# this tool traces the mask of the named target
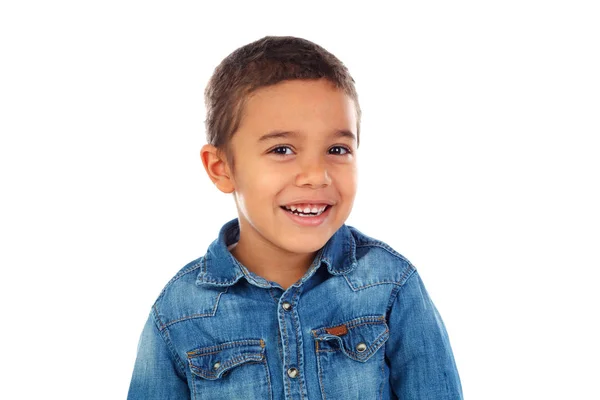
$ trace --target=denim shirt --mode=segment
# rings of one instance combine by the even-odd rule
[[[209,246],[206,255],[184,266],[165,287],[155,303],[141,336],[128,399],[228,399],[351,399],[454,400],[463,398],[459,377],[445,327],[417,272],[411,263],[383,242],[370,238],[351,226],[343,225],[318,253],[303,278],[284,291],[279,285],[252,273],[233,257],[227,247],[239,239],[239,222],[235,219],[222,226],[218,239]]]

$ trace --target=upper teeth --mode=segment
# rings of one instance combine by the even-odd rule
[[[309,205],[299,205],[298,207],[295,205],[287,206],[287,205],[284,207],[292,211],[296,211],[304,213],[319,213],[323,211],[328,206],[326,205],[313,205],[307,204]]]

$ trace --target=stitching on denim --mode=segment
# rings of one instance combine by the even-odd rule
[[[299,375],[299,379],[301,399],[304,399],[303,388],[303,373],[304,367],[303,358],[301,353],[301,349],[303,345],[302,336],[300,330],[300,326],[297,314],[298,301],[300,293],[300,289],[296,289],[292,301],[294,305],[292,319],[292,323],[295,329],[296,335],[297,362],[298,370],[302,372]],[[296,300],[293,300],[295,296]]]
[[[267,384],[269,392],[269,400],[273,400],[273,391],[271,382],[270,377],[270,375],[268,367],[268,362],[266,358],[267,356],[265,353],[263,359],[264,360],[263,365],[264,366],[267,380]]]
[[[243,364],[238,362],[243,361],[253,361],[258,362],[264,359],[264,355],[261,353],[247,353],[235,357],[228,360],[221,365],[220,369],[223,370],[228,368],[232,366],[235,366]],[[204,369],[196,367],[196,369],[202,370]],[[214,374],[215,377],[218,374]]]
[[[195,376],[193,373],[192,376],[190,380],[192,382],[193,388],[194,400],[197,400],[196,387],[196,381]]]
[[[277,337],[278,341],[278,351],[281,361],[282,365],[284,364],[283,351],[282,347],[283,348],[280,335],[278,331]]]
[[[347,326],[348,330],[351,330],[361,326],[368,325],[379,325],[385,322],[385,321],[382,316],[381,318],[383,318],[381,320],[373,321],[367,321],[355,324],[351,326]],[[325,328],[321,328],[316,331],[321,333],[327,329],[329,329],[332,327],[329,327]],[[332,335],[338,337],[345,336],[343,335]]]
[[[161,329],[161,323],[156,305],[155,303],[152,308],[152,313],[151,313],[155,327],[156,327],[161,338],[166,345],[182,375],[182,376],[186,376],[185,367],[185,363],[181,360],[170,339],[167,328]]]
[[[387,320],[388,322],[391,311],[391,309],[397,297],[401,287],[400,286],[396,286],[392,291],[386,307],[386,322]]]
[[[176,360],[178,366],[182,375],[182,376],[186,376],[184,363],[183,362],[180,358],[175,349],[172,343],[167,329],[161,332],[165,335],[168,346],[169,349],[172,354]]]
[[[268,291],[272,299],[274,300],[275,304],[277,304],[277,301],[275,297],[272,292],[273,292],[274,288],[272,287],[270,287]]]
[[[389,281],[390,280],[376,282],[374,283],[361,286],[354,286],[349,280],[347,275],[343,275],[347,283],[353,291],[356,291],[371,287],[382,284],[393,284],[399,286],[403,286],[410,275],[416,272],[416,268],[409,262],[401,256],[400,257],[408,264],[408,268],[404,268],[404,271],[399,280]]]
[[[198,279],[203,283],[207,283],[212,284],[216,286],[231,286],[237,282],[242,276],[236,274],[233,279],[229,280],[228,279],[224,280],[217,280],[212,278],[206,277],[208,271],[207,262],[210,261],[210,253],[207,253],[202,259],[202,266],[199,278]]]
[[[277,341],[277,346],[278,352],[283,366],[284,361],[283,358],[282,346],[281,339],[279,332],[279,330],[278,328]],[[276,310],[277,312],[277,308],[278,302],[272,292],[273,292],[274,288],[270,288],[269,291],[269,292],[276,304]]]
[[[267,282],[268,283],[261,283],[256,279],[250,275],[248,269],[240,263],[234,258],[235,263],[236,263],[242,272],[243,275],[249,283],[253,283],[257,286],[263,288],[269,288],[273,287]]]
[[[325,331],[325,329],[328,329],[342,325],[346,325],[348,329],[352,329],[363,324],[363,322],[367,323],[378,324],[385,321],[385,316],[377,316],[366,316],[360,317],[347,321],[324,327],[321,327],[313,330],[313,334],[314,333]]]
[[[412,263],[388,245],[382,242],[376,241],[378,242],[369,242],[358,244],[356,245],[356,249],[364,247],[377,247],[386,250],[386,251],[402,261],[406,264],[408,268],[406,268],[402,276],[399,281],[384,281],[377,283],[363,286],[356,288],[359,289],[369,287],[377,284],[386,283],[402,284],[402,281],[411,273],[416,269]],[[351,284],[350,287],[354,288]]]
[[[382,358],[381,356],[381,376],[380,393],[380,397],[379,395],[380,400],[383,400],[383,392],[385,380],[384,363],[385,365],[385,347],[384,350],[384,354]]]
[[[382,333],[376,338],[368,349],[368,352],[362,354],[368,354],[370,358],[381,346],[385,341],[383,338],[385,335],[389,333],[389,329],[386,329],[386,331]],[[346,350],[346,352],[352,356],[354,358],[360,359],[361,358],[358,353],[351,351]]]
[[[163,325],[165,328],[174,324],[191,319],[206,317],[215,315],[218,308],[218,305],[220,301],[221,295],[226,294],[229,288],[228,286],[223,292],[219,292],[214,305],[213,308],[212,312],[208,313],[198,314],[194,314],[176,319],[168,322]]]
[[[248,365],[263,364],[265,363],[264,357],[262,357],[261,360],[250,360],[247,362],[240,363],[236,366],[244,365]],[[201,376],[195,375],[194,373],[193,378],[196,379],[209,379],[201,374]],[[216,379],[224,379],[226,375],[225,374],[230,371],[225,371],[221,377]],[[217,374],[204,374],[213,378],[217,377]]]
[[[344,278],[353,291],[356,291],[375,286],[385,284],[391,284],[399,286],[403,286],[401,285],[403,284],[397,281],[381,281],[361,286],[356,286],[356,287],[348,280],[348,276],[344,274]]]
[[[313,261],[313,262],[309,267],[306,274],[302,277],[300,281],[295,283],[293,286],[300,288],[303,283],[307,281],[316,273],[317,269],[321,267],[321,256],[323,251],[323,247],[318,251],[317,255]]]
[[[231,280],[217,280],[210,278],[202,277],[201,280],[202,283],[207,283],[212,284],[216,286],[231,286],[237,282],[242,276],[243,275],[237,275]]]
[[[332,268],[331,269],[336,275],[340,274],[344,275],[350,272],[355,269],[357,264],[356,255],[356,241],[354,237],[350,231],[350,236],[349,240],[343,243],[343,252],[345,255],[344,261],[348,261],[349,265],[345,268],[340,268],[332,264],[328,258],[324,258]]]
[[[215,353],[208,353],[213,350],[217,350],[217,352],[226,348],[235,347],[242,345],[261,345],[262,339],[245,339],[245,340],[226,342],[218,345],[203,347],[195,350],[189,351],[186,354],[189,356],[193,356],[209,354],[213,354]]]
[[[388,245],[383,242],[378,241],[372,242],[373,241],[369,242],[365,242],[356,245],[356,249],[363,247],[378,247],[383,249],[387,251],[391,254],[399,258],[407,263],[412,266],[412,265],[409,260],[408,260],[403,256],[395,250]]]
[[[322,396],[323,400],[326,400],[325,388],[324,388],[322,376],[322,370],[320,356],[318,350],[318,341],[316,340],[315,341],[317,344],[317,351],[316,356],[318,369],[319,377],[319,382]],[[316,335],[317,336],[315,331],[312,332],[316,339]]]
[[[350,325],[347,325],[348,329],[354,329],[360,326],[372,324],[380,324],[385,321],[383,316],[381,316],[374,320],[366,320],[355,323],[351,322]]]
[[[196,262],[191,266],[189,268],[179,272],[168,282],[162,290],[157,299],[157,301],[161,298],[169,287],[177,280],[183,276],[187,274],[196,270],[197,269],[202,267],[201,264],[204,260],[204,256],[201,260]]]
[[[202,259],[202,267],[201,272],[203,275],[207,273],[208,269],[207,264],[208,260],[210,260],[210,253],[206,252],[208,253]]]
[[[398,297],[401,289],[403,285],[396,288],[392,292],[390,296],[390,299],[387,306],[386,312],[386,316],[389,316],[390,313],[394,303]],[[406,280],[405,283],[414,276],[416,276],[416,270],[412,270],[410,274],[406,274],[411,276],[406,276]]]
[[[202,267],[202,263],[204,260],[204,256],[201,260],[201,262],[197,262],[189,268],[185,270],[181,271],[175,275],[167,285],[185,275],[196,270],[197,269]]]
[[[280,317],[279,319],[282,324],[284,332],[285,346],[285,353],[284,358],[286,354],[287,355],[287,359],[289,359],[289,344],[286,325],[285,318],[286,317]],[[291,397],[291,385],[289,377],[286,377],[285,380],[287,384],[288,390]],[[283,365],[285,370],[285,357],[282,361],[282,365]],[[278,309],[277,311],[279,316],[280,314],[280,310]]]
[[[261,353],[254,353],[250,354],[246,354],[235,357],[225,362],[220,366],[219,370],[224,370],[230,367],[238,366],[243,364],[258,363],[264,360],[264,355]],[[196,366],[191,363],[191,359],[198,357],[192,357],[187,360],[192,370],[199,372],[203,376],[214,377],[218,377],[218,372],[214,373],[208,372],[211,370],[204,369]],[[256,356],[260,357],[257,361]]]
[[[375,325],[386,324],[385,316],[365,316],[342,323],[347,326],[348,330],[351,330],[364,325]],[[369,348],[369,353],[373,355],[380,346],[384,343],[383,336],[389,333],[389,329],[386,325],[386,330],[375,338]],[[321,328],[312,331],[313,335],[317,338],[317,333],[322,333],[333,326]],[[331,350],[325,349],[320,349],[317,345],[316,352],[319,353],[332,352],[337,352],[338,349]],[[360,359],[359,354],[346,349],[346,351],[351,357]],[[333,325],[334,326],[338,326],[341,324]],[[338,351],[342,351],[341,347]],[[317,343],[320,340],[316,339]]]
[[[410,276],[411,276],[416,272],[416,268],[411,264],[409,262],[409,268],[407,268],[401,278],[401,281],[404,283],[401,285],[404,285]]]
[[[159,315],[156,302],[154,303],[152,307],[153,313],[155,319],[158,323],[159,331],[162,331],[165,327],[160,318]]]
[[[223,349],[219,349],[211,352],[201,353],[196,354],[196,353],[189,352],[187,353],[188,357],[193,358],[198,358],[204,356],[216,354],[220,353]]]
[[[364,355],[368,355],[365,361],[378,351],[388,338],[384,335],[388,334],[389,338],[389,329],[387,329],[377,337],[369,347],[367,353],[361,353],[364,357]],[[346,348],[344,352],[341,348],[339,349],[335,349],[331,350],[323,349],[318,352],[321,353],[334,353],[340,351],[347,353],[351,358],[359,360],[363,358],[357,353],[347,349]]]

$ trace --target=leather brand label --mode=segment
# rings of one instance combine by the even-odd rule
[[[338,326],[333,327],[329,328],[326,328],[325,331],[329,334],[338,336],[342,336],[348,333],[348,330],[346,325],[340,325]]]

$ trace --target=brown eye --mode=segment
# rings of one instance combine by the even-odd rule
[[[339,146],[335,146],[329,149],[329,154],[340,155],[345,155],[350,153],[349,149],[345,148],[347,147]]]
[[[287,146],[280,146],[275,148],[268,152],[277,155],[286,156],[284,155],[289,155],[293,154],[291,148]],[[288,152],[289,150],[289,154]]]

